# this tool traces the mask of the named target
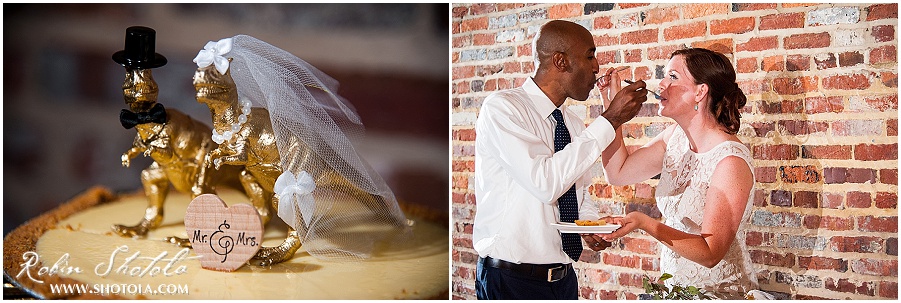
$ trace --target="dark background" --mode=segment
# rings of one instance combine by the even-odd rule
[[[448,59],[448,4],[3,4],[3,223],[4,235],[23,222],[53,208],[94,185],[102,185],[123,193],[141,189],[139,172],[152,161],[139,155],[128,169],[121,166],[120,155],[130,147],[136,131],[123,129],[118,121],[119,110],[126,108],[121,91],[124,69],[110,58],[113,53],[124,48],[125,29],[136,24],[156,29],[156,51],[166,56],[170,63],[152,71],[160,89],[159,102],[209,124],[209,110],[195,100],[191,81],[196,65],[191,61],[207,42],[245,33],[299,56],[341,82],[339,93],[355,105],[367,129],[367,138],[357,149],[389,184],[400,201],[425,204],[446,213],[448,206],[448,117],[449,84]],[[138,219],[141,214],[122,214]]]

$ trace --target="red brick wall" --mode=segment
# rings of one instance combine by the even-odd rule
[[[474,153],[474,124],[481,102],[491,92],[518,86],[534,71],[530,42],[539,26],[550,19],[565,19],[582,24],[594,35],[600,66],[630,66],[627,77],[646,80],[651,88],[656,88],[670,52],[683,47],[707,47],[727,54],[735,64],[741,88],[749,95],[739,136],[752,150],[757,181],[747,242],[761,288],[785,299],[897,299],[897,248],[898,230],[897,199],[898,135],[897,4],[719,4],[456,4],[452,6],[452,185],[453,243],[452,294],[454,299],[473,299],[476,253],[472,248],[471,235],[476,203],[472,185]],[[608,250],[584,256],[576,266],[583,299],[632,299],[641,293],[641,275],[659,275],[658,241],[638,231]],[[603,213],[612,214],[640,210],[660,218],[653,197],[656,179],[631,186],[610,186],[604,182],[599,166],[592,171],[596,181],[590,188],[590,198],[599,202]],[[673,121],[657,116],[657,100],[650,101],[634,120],[623,126],[627,145],[638,146],[648,141]],[[568,102],[590,124],[603,110],[596,94],[585,102]]]

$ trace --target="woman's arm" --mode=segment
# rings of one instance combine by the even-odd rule
[[[622,218],[613,221],[623,226],[613,233],[603,236],[605,240],[610,241],[623,236],[636,229],[642,229],[681,256],[709,268],[719,263],[725,255],[735,238],[744,213],[753,184],[753,176],[750,169],[745,161],[737,157],[731,156],[721,160],[710,179],[710,183],[706,196],[706,202],[700,236],[681,232],[639,212],[633,212]]]
[[[674,126],[671,126],[642,147],[630,153],[625,146],[622,133],[621,127],[615,130],[615,138],[602,153],[602,163],[607,181],[610,185],[628,185],[643,181],[659,174],[662,169],[662,160],[665,149],[665,139],[669,137]],[[597,83],[605,109],[609,108],[614,94],[622,89],[622,83],[619,75],[614,68],[609,68]]]
[[[615,131],[616,136],[612,142],[602,153],[602,164],[604,167],[604,173],[608,183],[617,186],[634,184],[648,179],[658,174],[662,171],[663,159],[666,148],[665,140],[672,134],[672,130],[679,125],[674,124],[668,127],[649,142],[636,150],[629,152],[624,143],[622,132],[619,128]]]
[[[670,127],[644,146],[637,150],[630,153],[625,146],[622,133],[621,127],[616,127],[614,139],[602,153],[602,163],[607,181],[610,185],[627,185],[643,181],[659,174],[662,168],[662,158],[665,151],[665,140],[672,132]],[[611,67],[599,79],[597,84],[605,110],[612,110],[610,104],[615,95],[622,90],[622,81],[616,69]],[[660,136],[665,132],[666,136]]]

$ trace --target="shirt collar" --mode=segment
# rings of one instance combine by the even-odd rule
[[[544,117],[549,117],[556,108],[553,103],[547,96],[538,86],[530,76],[525,81],[522,86],[524,90],[529,96],[532,101],[533,105],[540,115]],[[559,110],[563,111],[566,105],[565,104],[560,106]]]

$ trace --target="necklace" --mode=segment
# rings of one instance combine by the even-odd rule
[[[241,112],[236,122],[230,125],[231,126],[220,135],[215,128],[212,131],[212,140],[218,144],[221,144],[225,142],[229,142],[240,130],[243,124],[247,121],[247,117],[250,113],[251,107],[251,102],[246,99],[240,99],[241,108]]]

